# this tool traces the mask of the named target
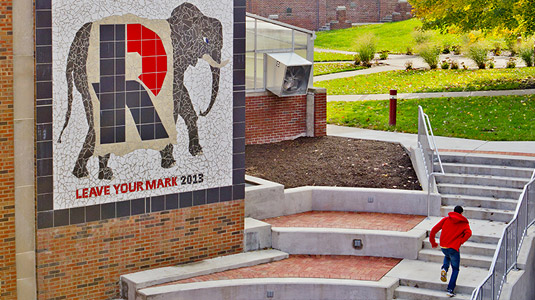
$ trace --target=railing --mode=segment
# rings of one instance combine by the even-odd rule
[[[444,171],[436,143],[429,118],[423,111],[422,107],[420,105],[418,108],[418,146],[421,152],[427,177],[428,184],[427,207],[427,215],[430,215],[429,211],[430,207],[429,203],[431,190],[435,188],[433,185],[435,175],[444,175]],[[437,163],[440,170],[436,173],[434,170],[435,161]]]
[[[504,284],[508,273],[512,270],[516,268],[518,256],[520,249],[528,228],[535,223],[535,170],[530,181],[526,184],[520,197],[517,206],[515,214],[511,222],[505,227],[493,259],[488,275],[480,285],[473,291],[471,300],[481,300],[485,299],[495,300],[499,299]]]

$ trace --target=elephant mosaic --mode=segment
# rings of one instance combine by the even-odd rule
[[[190,155],[195,156],[202,154],[197,125],[198,116],[194,109],[190,94],[184,83],[184,75],[189,66],[197,66],[198,60],[204,60],[210,65],[211,77],[211,99],[205,109],[198,114],[205,117],[213,107],[219,92],[220,71],[229,61],[222,61],[223,35],[221,21],[205,16],[194,4],[184,3],[174,9],[167,20],[149,20],[131,15],[115,16],[83,25],[78,31],[70,47],[67,61],[66,74],[68,92],[66,118],[57,142],[61,143],[61,138],[69,122],[73,101],[73,85],[81,96],[89,128],[72,173],[78,178],[89,176],[87,164],[91,157],[98,156],[99,162],[98,178],[108,180],[113,179],[113,172],[108,165],[110,153],[123,154],[142,148],[150,148],[160,151],[162,168],[174,167],[173,146],[177,138],[175,125],[179,116],[184,120],[188,134]],[[135,74],[136,69],[141,75],[134,79],[130,74]],[[128,61],[135,61],[139,64],[132,68]]]

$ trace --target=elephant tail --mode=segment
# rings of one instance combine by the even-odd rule
[[[81,40],[87,37],[91,29],[92,23],[86,23],[77,33],[70,47],[68,56],[67,60],[66,73],[66,78],[68,89],[68,99],[67,110],[64,125],[62,129],[58,139],[58,143],[61,143],[61,137],[69,122],[72,108],[73,96],[73,75],[77,56],[79,56]]]
[[[68,90],[68,103],[66,115],[64,125],[62,129],[58,139],[58,143],[61,143],[61,137],[69,122],[72,108],[73,96],[73,78],[74,62],[70,51],[69,53],[66,71],[66,75]]]

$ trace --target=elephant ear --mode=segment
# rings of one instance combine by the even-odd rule
[[[197,41],[201,32],[199,23],[199,19],[203,16],[201,12],[197,7],[190,3],[183,3],[174,9],[171,15],[167,20],[170,26],[171,32],[171,37],[173,41],[174,54],[179,56],[183,63],[190,65],[195,65],[197,62],[198,49]]]

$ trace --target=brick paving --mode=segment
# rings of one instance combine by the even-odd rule
[[[270,224],[274,227],[294,227],[337,228],[362,229],[378,230],[399,231],[404,232],[408,231],[425,219],[425,216],[381,213],[357,212],[323,211],[310,211],[308,212],[266,219],[262,221]]]
[[[401,259],[392,258],[357,256],[346,256],[336,255],[332,256],[322,255],[290,255],[289,259],[259,265],[220,272],[182,280],[167,284],[188,283],[221,280],[257,278],[320,278],[343,279],[377,281],[380,279],[401,261]]]

